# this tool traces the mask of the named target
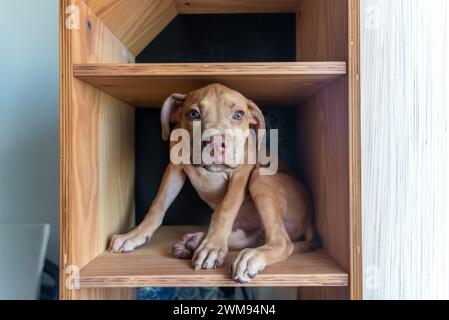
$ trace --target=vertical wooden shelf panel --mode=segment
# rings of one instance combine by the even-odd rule
[[[103,24],[82,0],[64,0],[60,2],[61,58],[61,192],[60,239],[61,243],[60,262],[60,296],[64,299],[91,299],[102,298],[127,299],[135,297],[134,290],[89,289],[75,290],[69,289],[66,285],[68,277],[74,275],[66,271],[75,270],[68,267],[82,268],[103,251],[110,236],[115,233],[126,231],[134,224],[134,108],[81,81],[73,76],[73,63],[125,63],[134,59],[127,49]],[[74,14],[73,18],[77,19],[79,9],[79,28],[68,29],[66,23],[70,14]]]
[[[299,109],[298,117],[300,145],[299,149],[302,154],[308,154],[302,162],[306,183],[310,188],[315,206],[315,217],[317,226],[323,241],[325,251],[350,273],[349,288],[308,288],[300,289],[299,296],[304,299],[358,299],[362,298],[361,285],[361,249],[360,166],[360,89],[358,64],[359,60],[359,0],[307,0],[301,2],[297,22],[297,58],[301,61],[318,61],[339,60],[348,61],[348,73],[305,102]]]

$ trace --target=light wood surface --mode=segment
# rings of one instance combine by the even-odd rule
[[[132,298],[135,294],[131,291],[110,292],[103,290],[69,290],[66,286],[66,268],[70,266],[81,268],[105,249],[109,237],[116,232],[124,231],[133,225],[134,205],[134,108],[73,77],[72,63],[124,63],[133,56],[123,56],[126,49],[114,35],[110,33],[81,0],[63,0],[61,4],[61,164],[61,225],[60,229],[61,253],[60,291],[62,299],[86,299],[110,297]],[[80,29],[67,29],[65,23],[66,15],[65,11],[68,5],[76,5],[80,10]],[[91,30],[86,24],[90,20]]]
[[[299,4],[300,0],[187,0],[175,0],[177,9],[180,14],[199,14],[248,13],[270,13],[274,12],[278,13],[295,12]]]
[[[119,65],[83,64],[74,66],[75,76],[121,100],[137,106],[152,107],[160,107],[165,99],[174,92],[186,93],[212,83],[218,82],[237,90],[249,98],[261,104],[270,105],[293,105],[302,101],[311,96],[325,86],[346,73],[346,63],[340,62],[300,63],[257,63],[247,64],[239,63],[217,64],[153,64]]]
[[[364,289],[364,298],[369,299],[449,299],[449,85],[449,2],[445,0],[362,0],[362,41],[362,146]]]
[[[360,108],[359,97],[360,93],[359,74],[358,32],[359,0],[302,0],[298,16],[299,23],[297,58],[302,61],[348,60],[348,74],[330,85],[310,99],[298,109],[298,122],[300,146],[299,154],[308,155],[301,158],[302,170],[313,197],[315,206],[316,223],[324,244],[325,251],[336,260],[351,275],[349,288],[339,289],[300,289],[299,296],[305,299],[325,298],[332,299],[358,299],[362,297],[360,214]]]
[[[299,61],[348,61],[348,3],[354,0],[302,0],[299,9],[299,21],[297,31],[298,51],[297,55]]]
[[[349,218],[349,171],[348,158],[349,154],[348,145],[349,138],[348,133],[348,105],[344,98],[348,88],[347,79],[341,79],[314,97],[310,99],[298,109],[299,146],[299,154],[304,154],[300,161],[306,184],[310,189],[314,205],[315,221],[325,249],[346,271],[350,271],[349,257],[350,241]],[[345,299],[350,298],[346,289],[345,295],[333,297],[337,299]],[[303,297],[309,296],[313,299],[315,298],[304,292],[299,294]],[[302,292],[308,289],[301,289]]]
[[[205,230],[204,227],[185,226],[187,227],[163,227],[155,234],[150,243],[134,252],[125,254],[113,254],[106,251],[82,269],[80,275],[80,281],[81,287],[133,287],[152,286],[175,287],[192,286],[196,287],[229,286],[238,286],[230,277],[230,266],[237,252],[230,253],[224,266],[215,270],[194,271],[189,260],[181,260],[173,258],[170,254],[171,246],[186,233]],[[296,254],[290,257],[287,261],[276,264],[267,268],[264,272],[257,276],[250,286],[347,286],[348,275],[331,259],[322,251],[312,253],[302,254]]]
[[[124,44],[135,57],[178,15],[175,4],[172,0],[85,0],[87,5],[113,34]]]
[[[349,204],[350,264],[350,272],[351,276],[350,287],[350,297],[353,299],[363,299],[363,293],[362,238],[362,208],[361,149],[361,69],[360,71],[361,60],[360,45],[361,47],[360,30],[360,0],[350,0],[348,6],[348,43],[349,47],[348,52],[348,78],[349,86],[348,90],[349,126]]]

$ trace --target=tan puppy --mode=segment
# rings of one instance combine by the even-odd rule
[[[150,240],[153,234],[161,225],[166,211],[178,195],[188,177],[201,198],[214,210],[207,233],[187,234],[174,245],[172,252],[175,257],[186,259],[191,258],[195,269],[210,269],[222,265],[228,250],[242,250],[233,263],[232,276],[236,282],[248,282],[267,266],[286,259],[293,251],[302,252],[314,250],[320,245],[313,223],[311,205],[307,191],[299,181],[281,170],[273,175],[260,175],[260,165],[243,164],[231,165],[213,163],[196,165],[186,164],[175,165],[171,162],[166,170],[158,193],[145,219],[138,227],[126,234],[113,236],[110,246],[111,252],[129,252]],[[175,123],[177,128],[184,128],[193,138],[193,123],[200,124],[202,131],[212,128],[216,129],[223,135],[226,129],[265,129],[264,116],[257,106],[239,93],[219,84],[215,84],[192,92],[186,95],[174,94],[167,99],[162,108],[161,115],[163,140],[168,140],[170,135],[169,122]],[[221,140],[210,137],[209,142],[202,145],[203,150],[209,150],[212,159],[217,156],[217,150],[226,153],[226,146]]]

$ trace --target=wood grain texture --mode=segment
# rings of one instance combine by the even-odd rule
[[[66,286],[66,267],[71,266],[82,267],[104,250],[109,237],[114,233],[127,230],[133,223],[134,193],[134,110],[128,105],[73,77],[72,63],[124,63],[130,56],[125,58],[123,54],[126,49],[114,35],[110,33],[81,0],[63,0],[61,4],[61,133],[61,266],[61,285],[60,290],[62,299],[85,299],[113,297],[133,298],[133,291],[87,290],[69,290]],[[66,8],[70,5],[76,5],[80,10],[80,29],[67,29],[65,24],[66,18]],[[90,20],[91,30],[86,26]]]
[[[359,45],[359,0],[303,0],[298,13],[297,58],[302,61],[316,61],[340,59],[348,61],[348,75],[338,80],[318,93],[299,108],[298,115],[298,125],[300,133],[300,154],[307,154],[301,162],[303,174],[314,198],[316,221],[326,251],[351,275],[349,288],[336,289],[301,289],[299,293],[300,298],[358,299],[362,298],[361,285],[361,237],[360,226],[361,222],[360,201],[360,120]]]
[[[312,194],[315,212],[316,223],[326,251],[342,266],[349,271],[349,218],[348,214],[349,204],[349,148],[348,111],[347,102],[340,96],[347,91],[347,79],[341,79],[315,97],[308,100],[298,111],[298,125],[300,133],[300,153],[307,154],[301,160],[306,180]]]
[[[187,0],[175,0],[177,9],[180,14],[210,14],[243,13],[282,13],[295,12],[298,6],[299,0]]]
[[[148,64],[126,65],[74,65],[74,72],[75,76],[121,100],[137,106],[159,107],[168,96],[175,92],[187,93],[209,84],[218,82],[236,90],[258,103],[269,105],[292,104],[301,102],[315,93],[328,84],[346,73],[346,62],[321,62],[319,63],[238,63],[216,64]]]
[[[449,2],[445,0],[362,0],[362,43],[362,145],[364,288],[364,297],[368,299],[449,299],[449,169],[449,111],[449,22]]]
[[[351,0],[302,0],[299,7],[298,32],[297,36],[298,46],[298,61],[348,61],[348,2]]]
[[[308,288],[300,288],[298,291],[298,300],[326,300],[330,301],[339,300],[348,300],[348,287],[328,287],[324,288],[318,287],[312,287]]]
[[[135,57],[178,15],[175,4],[172,0],[85,0],[87,5],[113,34],[125,45]]]
[[[348,7],[348,57],[348,82],[349,134],[349,217],[350,239],[350,272],[351,276],[350,287],[350,295],[351,299],[363,299],[363,279],[362,256],[362,201],[361,194],[362,190],[361,175],[361,86],[360,67],[361,63],[360,48],[360,0],[349,0]]]
[[[299,147],[299,154],[307,155],[302,157],[300,163],[305,182],[311,193],[314,206],[315,222],[322,240],[325,251],[337,261],[346,271],[350,271],[349,189],[349,138],[347,93],[348,87],[347,77],[337,81],[309,100],[298,109]],[[300,296],[314,299],[313,295],[306,289],[301,289]],[[333,299],[346,299],[350,297],[346,287],[343,296],[339,295]],[[322,292],[319,296],[328,296],[328,293]]]
[[[106,252],[95,259],[81,270],[80,279],[81,287],[139,287],[146,286],[179,287],[189,286],[200,287],[227,286],[240,286],[231,279],[230,269],[231,264],[238,252],[233,252],[229,254],[223,267],[213,270],[194,271],[189,260],[179,260],[170,255],[171,246],[185,234],[205,230],[205,227],[190,227],[163,227],[155,234],[150,243],[132,253],[124,254],[114,254]],[[288,260],[269,267],[256,277],[253,282],[244,286],[347,286],[348,275],[331,259],[322,251],[310,253],[293,255]]]

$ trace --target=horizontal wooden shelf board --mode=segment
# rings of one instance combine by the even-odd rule
[[[313,95],[331,82],[346,74],[347,68],[345,62],[291,62],[287,63],[220,63],[206,64],[202,63],[162,64],[78,64],[74,65],[74,76],[94,86],[119,99],[139,107],[160,107],[165,99],[172,93],[186,93],[212,83],[220,83],[240,92],[257,103],[267,105],[293,105]]]
[[[294,13],[298,11],[301,0],[264,0],[266,1],[254,0],[191,0],[187,1],[183,0],[174,0],[179,14],[211,14],[242,13]]]
[[[179,260],[170,255],[171,246],[186,233],[202,231],[204,227],[192,226],[163,227],[155,234],[150,243],[131,253],[119,254],[113,254],[106,251],[80,270],[80,288],[105,287],[194,287],[241,286],[348,286],[348,275],[322,250],[304,254],[294,254],[286,261],[268,267],[249,284],[242,285],[235,282],[231,279],[230,269],[233,260],[238,253],[230,252],[223,267],[212,270],[206,270],[194,271],[191,265],[191,260]]]

